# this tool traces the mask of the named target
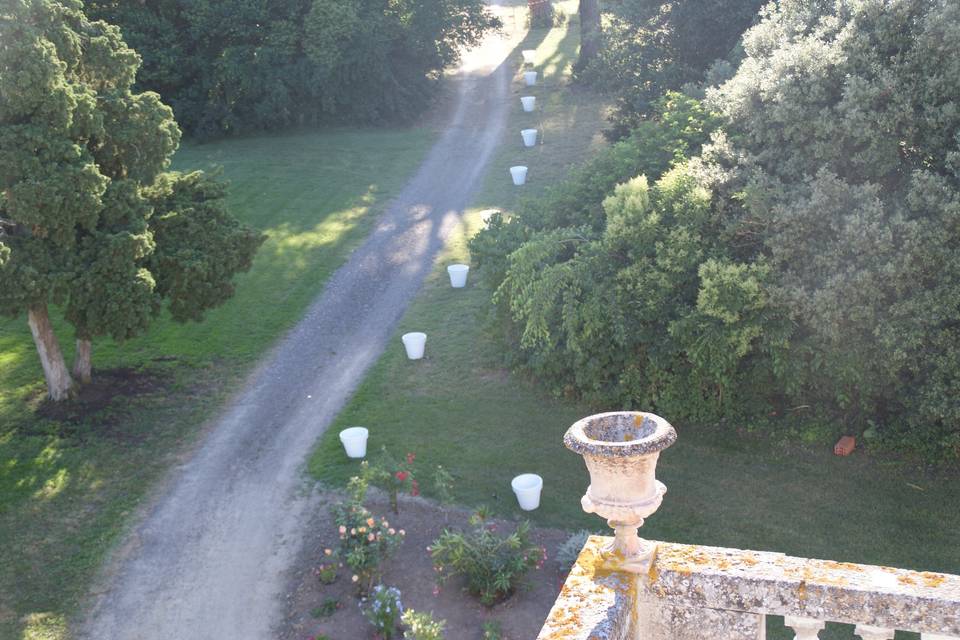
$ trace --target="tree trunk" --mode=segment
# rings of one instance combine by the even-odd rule
[[[90,339],[78,338],[76,341],[76,353],[73,368],[73,376],[78,379],[82,384],[90,383],[92,379],[92,344]]]
[[[46,380],[49,397],[55,401],[61,401],[68,398],[73,383],[50,321],[46,304],[41,304],[29,308],[28,321],[41,362]]]
[[[579,5],[581,45],[577,67],[582,70],[596,57],[600,49],[601,31],[601,17],[600,0],[580,0]]]
[[[549,19],[552,15],[552,5],[550,0],[528,0],[528,8],[530,15],[531,22]]]

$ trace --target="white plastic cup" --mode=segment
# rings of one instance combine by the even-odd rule
[[[527,71],[523,73],[526,86],[535,86],[537,79],[537,75],[538,75],[536,71]]]
[[[535,108],[536,96],[524,96],[520,98],[524,112],[533,112]]]
[[[535,146],[537,139],[538,133],[538,129],[522,129],[521,132],[522,137],[525,147],[531,147]]]
[[[464,288],[466,285],[468,275],[469,267],[468,265],[460,264],[454,264],[447,267],[448,274],[450,279],[451,286],[454,288]]]
[[[348,458],[358,459],[366,457],[367,442],[369,433],[367,428],[362,427],[351,427],[341,431],[339,436]]]
[[[533,65],[535,61],[536,51],[534,50],[522,50],[523,60],[524,64],[528,64]]]
[[[525,184],[528,167],[526,166],[511,166],[510,171],[514,185],[520,186]]]
[[[530,511],[537,509],[540,503],[540,498],[543,485],[543,480],[539,475],[533,474],[522,474],[513,478],[511,485],[516,496],[521,510]]]
[[[419,332],[406,333],[402,337],[402,341],[404,345],[408,359],[413,360],[422,359],[424,355],[426,338],[426,334]]]

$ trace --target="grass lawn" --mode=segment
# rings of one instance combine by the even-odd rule
[[[396,194],[418,165],[435,137],[429,128],[403,130],[304,132],[185,146],[176,157],[175,168],[190,169],[220,165],[231,184],[230,201],[235,215],[269,235],[250,272],[239,277],[236,296],[201,324],[181,325],[160,318],[146,336],[120,345],[104,339],[94,343],[94,376],[117,385],[97,385],[102,397],[92,404],[77,404],[66,421],[47,420],[40,411],[44,380],[25,318],[0,322],[0,639],[66,638],[68,621],[104,556],[149,487],[191,442],[201,426],[277,338],[294,325],[330,275],[367,234],[386,200]],[[57,323],[58,335],[70,361],[72,336],[62,321]]]
[[[514,63],[516,70],[511,92],[511,112],[504,138],[493,158],[481,192],[475,204],[480,208],[491,207],[508,210],[524,197],[532,197],[564,177],[570,167],[590,157],[605,143],[600,131],[606,124],[605,115],[608,103],[593,91],[571,85],[570,78],[579,47],[579,25],[576,21],[577,1],[554,2],[554,6],[573,18],[568,24],[551,29],[531,29],[510,61]],[[536,86],[526,87],[522,81],[520,52],[524,49],[534,49],[536,53],[535,69],[538,73]],[[512,187],[509,166],[528,165],[527,183],[521,188]],[[537,146],[531,148],[523,147],[520,130],[530,128],[539,129]],[[520,96],[536,96],[536,110],[532,113],[523,112]]]
[[[385,445],[396,458],[414,451],[423,467],[423,491],[430,496],[430,466],[442,464],[455,475],[457,501],[470,506],[486,505],[500,515],[530,518],[535,524],[572,529],[606,530],[601,519],[583,513],[578,502],[589,481],[582,459],[562,446],[562,435],[572,422],[597,410],[552,397],[533,382],[503,369],[503,350],[490,328],[491,295],[472,273],[467,290],[450,289],[444,268],[449,262],[470,262],[465,241],[483,225],[479,211],[490,206],[510,211],[520,194],[533,195],[562,176],[567,165],[591,154],[604,107],[596,98],[564,87],[565,76],[576,47],[575,34],[559,27],[548,32],[531,32],[527,42],[538,43],[538,61],[548,78],[535,94],[544,102],[545,145],[529,151],[519,148],[519,130],[530,122],[517,103],[506,137],[479,200],[456,238],[402,321],[394,341],[313,453],[309,471],[319,480],[340,486],[359,468],[344,456],[336,433],[353,424],[371,428],[370,453]],[[847,458],[833,457],[828,443],[800,446],[755,435],[742,435],[732,430],[676,424],[680,440],[660,457],[658,475],[670,489],[662,506],[641,531],[647,537],[680,542],[777,551],[797,555],[960,574],[960,480],[953,473],[928,474],[905,463],[878,460],[860,451]],[[512,475],[532,471],[544,477],[545,487],[539,511],[521,513],[509,485]],[[406,361],[399,335],[414,330],[429,334],[424,361]],[[521,158],[530,166],[530,183],[520,190],[511,186],[505,168]],[[792,638],[776,618],[767,625],[770,638]],[[823,638],[852,638],[849,628],[831,624]]]

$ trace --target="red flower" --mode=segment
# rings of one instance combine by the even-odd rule
[[[407,453],[406,459],[408,464],[413,464],[415,459],[415,454],[413,453]]]
[[[409,474],[405,471],[400,471],[395,474],[397,479],[401,482],[407,481],[406,480]]]

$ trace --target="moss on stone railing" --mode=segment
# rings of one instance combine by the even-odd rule
[[[658,542],[649,573],[640,575],[617,569],[616,559],[603,554],[612,539],[594,535],[587,541],[537,640],[726,640],[757,640],[765,637],[765,615],[783,615],[800,640],[816,638],[824,620],[857,624],[856,633],[866,640],[893,638],[893,630],[922,632],[924,640],[960,638],[960,576],[831,561],[797,558],[780,554]]]
[[[645,412],[613,412],[589,416],[572,425],[564,437],[565,446],[584,456],[591,482],[581,502],[585,511],[603,516],[616,533],[616,539],[594,536],[587,541],[537,640],[764,640],[767,615],[781,615],[796,634],[796,640],[816,640],[826,621],[852,623],[862,640],[893,640],[895,629],[922,633],[922,640],[960,639],[960,576],[786,556],[781,554],[640,540],[636,531],[659,506],[667,488],[654,477],[659,454],[677,439],[674,428],[661,417]]]

